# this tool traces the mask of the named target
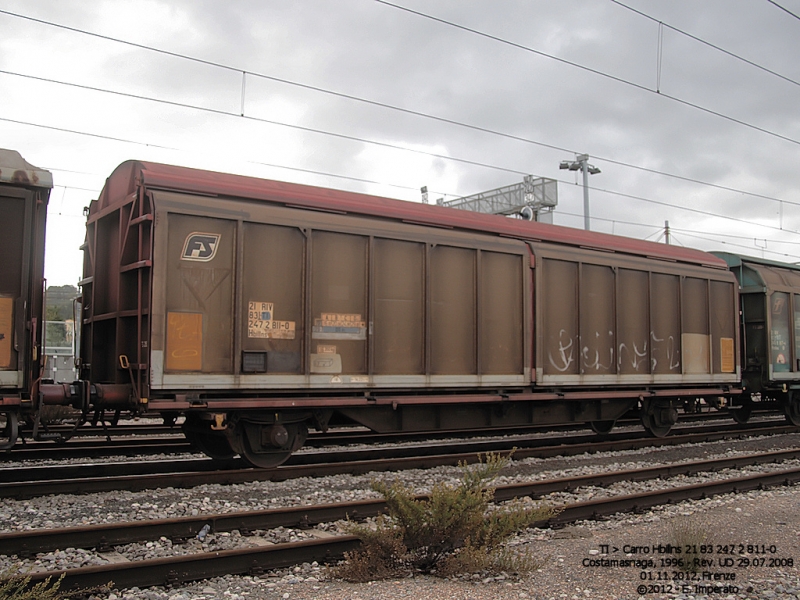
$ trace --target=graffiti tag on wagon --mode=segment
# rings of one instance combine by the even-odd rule
[[[274,319],[274,304],[269,302],[264,302],[250,301],[248,304],[248,338],[275,339],[286,339],[291,340],[295,339],[296,329],[294,321],[283,321]]]
[[[561,373],[568,373],[572,369],[576,369],[575,363],[582,358],[581,369],[589,369],[610,371],[615,362],[613,346],[608,347],[610,362],[608,366],[600,362],[600,353],[598,349],[591,349],[586,345],[576,358],[575,354],[576,342],[565,329],[560,329],[558,339],[557,353],[555,357],[552,349],[548,349],[548,359],[552,368]],[[658,364],[657,355],[663,353],[668,364],[669,370],[675,370],[680,368],[680,350],[675,348],[675,338],[670,335],[666,340],[658,337],[651,331],[652,344],[651,349],[651,372],[655,374]],[[630,363],[635,371],[640,371],[640,367],[645,366],[647,362],[647,340],[644,340],[641,351],[636,343],[632,343],[633,353],[625,343],[620,343],[616,360],[617,368],[621,369],[625,355],[629,355]],[[726,346],[722,353],[725,358],[723,372],[732,372],[731,360],[725,352]],[[613,332],[609,331],[609,336],[613,336]],[[600,337],[597,332],[594,337]],[[664,345],[659,343],[667,341]]]

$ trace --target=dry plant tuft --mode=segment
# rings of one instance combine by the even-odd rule
[[[376,480],[371,487],[385,497],[390,515],[380,518],[375,529],[352,523],[348,530],[362,539],[362,549],[347,554],[344,563],[333,570],[333,575],[351,581],[366,581],[417,573],[433,574],[446,577],[464,573],[484,572],[491,573],[526,572],[538,566],[528,556],[507,550],[501,545],[517,532],[554,516],[557,511],[547,506],[528,506],[516,501],[490,511],[495,489],[489,485],[509,462],[509,458],[490,452],[474,466],[460,465],[463,472],[461,482],[455,486],[437,482],[427,499],[416,498],[411,489],[397,482],[391,485]]]
[[[0,600],[68,600],[74,598],[85,598],[95,594],[106,595],[113,587],[113,582],[93,587],[73,590],[69,592],[62,591],[60,587],[64,578],[64,574],[54,581],[52,577],[31,586],[31,574],[17,572],[13,566],[0,571]]]
[[[59,589],[63,576],[53,582],[50,577],[43,581],[30,587],[30,575],[19,574],[10,567],[0,572],[0,600],[58,600],[66,597]]]
[[[702,551],[714,545],[710,533],[698,520],[683,517],[675,520],[671,523],[669,535],[670,543],[681,550],[680,556],[684,564],[683,571],[697,572],[700,567],[695,558],[708,558],[709,554]]]

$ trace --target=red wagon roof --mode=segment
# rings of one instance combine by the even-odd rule
[[[619,236],[444,207],[312,186],[140,161],[127,161],[117,167],[108,179],[100,196],[90,215],[123,201],[142,184],[147,188],[245,199],[383,218],[433,226],[489,233],[528,240],[535,240],[572,246],[586,247],[727,269],[725,261],[711,254],[698,250],[645,241]]]

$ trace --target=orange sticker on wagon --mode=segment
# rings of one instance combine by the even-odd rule
[[[720,338],[720,350],[721,372],[724,373],[733,373],[735,370],[734,338]]]
[[[202,371],[203,335],[203,315],[199,313],[177,312],[167,312],[166,371]]]

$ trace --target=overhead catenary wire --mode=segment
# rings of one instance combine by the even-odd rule
[[[394,187],[410,190],[415,190],[419,188],[347,176],[301,168],[249,160],[246,162],[277,168],[292,170],[330,177],[334,177],[344,179]],[[708,185],[720,189],[724,189],[729,191],[751,195],[780,202],[784,202],[782,199],[759,195],[748,192],[711,183],[671,174],[652,169],[648,169],[618,161],[607,159],[600,157],[596,157],[596,160],[609,162],[623,166],[639,169],[660,175],[664,175],[703,185]],[[572,151],[565,149],[560,149],[556,146],[543,143],[510,134],[505,134],[459,122],[446,119],[440,119],[444,122],[471,128],[495,135],[501,135],[524,142],[536,144],[553,149],[558,149],[568,152]],[[137,143],[147,146],[169,150],[186,151],[181,149],[143,142],[134,142],[111,136],[101,136],[94,134],[61,128],[51,127],[55,129],[73,134],[78,133],[115,141],[126,141],[129,143]],[[598,189],[609,194],[624,196],[647,202],[655,202],[670,207],[678,208],[684,210],[691,210],[691,209],[670,203],[661,203],[645,198],[632,196],[609,190]],[[394,110],[401,110],[424,117],[438,119],[435,115],[428,115],[388,105],[383,105],[380,103],[374,103],[378,106],[382,106]],[[618,220],[593,217],[598,220],[612,222],[628,224],[641,227],[654,227],[639,223],[628,223]],[[244,109],[244,78],[247,72],[241,71],[242,77],[242,101],[241,112],[243,117]],[[325,93],[336,93],[329,90],[298,84],[304,87]],[[12,122],[16,122],[27,125],[40,126],[40,125],[15,121],[11,119],[0,119]],[[716,213],[708,212],[707,215],[725,218],[728,217]],[[764,251],[783,256],[790,256],[792,255],[766,250]],[[452,161],[452,157],[434,154],[432,155]],[[772,227],[772,229],[790,232],[791,233],[798,233],[791,230],[786,230],[782,228]],[[368,102],[372,103],[372,101],[361,99],[354,97],[349,97],[355,100]],[[800,242],[782,242],[774,241],[775,243],[800,244]],[[800,205],[800,202],[784,201],[788,204]],[[416,151],[413,149],[399,147],[399,149],[407,151]],[[282,83],[287,83],[291,85],[299,85],[294,82],[289,82],[284,80]],[[187,106],[187,108],[198,108],[204,111],[204,107],[199,107]],[[373,143],[373,140],[358,140],[368,143]],[[310,130],[319,133],[332,133],[316,130]],[[737,245],[742,248],[750,248],[749,246]],[[91,191],[85,188],[72,188],[75,189],[82,189],[86,191]],[[697,235],[698,239],[708,239],[701,236]],[[280,125],[289,126],[288,124],[276,123]],[[482,165],[491,168],[495,168],[490,165]],[[742,236],[740,237],[743,239],[752,239]],[[571,214],[560,211],[560,214]],[[735,238],[740,236],[726,236]],[[343,95],[344,98],[348,98],[348,95]],[[523,171],[515,171],[521,174]],[[442,194],[442,192],[434,192],[438,194]]]
[[[722,214],[684,206],[662,201],[608,189],[596,187],[588,187],[593,191],[606,193],[626,198],[633,199],[648,203],[685,211],[711,217],[720,218],[753,226],[757,226],[773,230],[800,235],[800,231],[793,230],[780,227],[753,222],[753,220],[744,219]],[[574,183],[561,180],[556,180],[560,182],[574,184]]]
[[[115,136],[111,136],[50,125],[41,124],[32,122],[4,117],[0,117],[0,121],[32,127],[45,129],[67,133],[123,143],[133,144],[160,149],[175,150],[175,148],[161,145],[135,141]]]
[[[0,69],[0,74],[13,76],[90,91],[104,93],[122,97],[162,104],[184,109],[189,109],[229,117],[285,127],[301,131],[319,134],[352,141],[419,154],[450,161],[477,166],[524,176],[528,174],[524,171],[481,162],[403,146],[315,128],[247,115],[242,116],[234,112],[138,94],[63,81]],[[593,187],[591,189],[611,194],[705,215],[751,224],[750,221],[718,213],[691,208],[606,189]],[[800,234],[800,232],[773,226],[759,224],[759,226],[775,230]],[[566,183],[573,183],[563,180],[557,180]]]
[[[272,166],[278,168],[283,168],[309,172],[315,174],[323,175],[333,177],[339,177],[344,179],[348,179],[367,182],[368,183],[374,183],[380,185],[392,185],[390,186],[406,189],[416,189],[409,186],[404,186],[369,180],[361,180],[358,178],[354,178],[346,176],[329,173],[323,173],[309,169],[300,169],[293,167],[288,167],[284,165],[276,165],[266,164],[268,166]],[[750,194],[751,193],[742,190],[738,190],[734,188],[728,188],[714,184],[710,184],[698,180],[694,180],[678,176],[678,178],[706,185],[712,185],[719,188],[740,193]],[[427,154],[449,160],[459,160],[449,156],[422,152],[423,154]],[[666,206],[678,208],[684,210],[692,210],[681,206],[669,203],[660,203]],[[624,166],[632,166],[635,168],[639,168],[634,165],[629,165],[616,161],[600,158],[598,160],[606,160],[609,162],[615,162]],[[178,150],[167,146],[161,146],[153,144],[149,144],[145,143],[144,145],[169,149]],[[721,215],[716,213],[707,212],[704,214],[725,218],[729,218],[725,215]],[[620,193],[610,190],[599,190],[612,194],[626,196],[625,194]],[[417,150],[391,145],[389,147],[396,147],[402,150],[417,152]],[[194,108],[202,110],[208,110],[204,107],[199,107],[188,104],[187,108]],[[355,138],[359,141],[367,143],[376,143],[373,141],[360,138]],[[759,196],[772,200],[783,202],[781,199],[769,197],[770,196]],[[654,173],[670,175],[656,170],[643,169]],[[634,197],[638,200],[646,201],[647,202],[652,200],[640,197]],[[311,130],[315,132],[320,133],[332,134],[332,132],[326,132],[318,130]],[[800,203],[797,203],[789,201],[784,201],[788,204],[800,205]],[[282,123],[277,123],[273,122],[273,124],[288,126],[290,125]],[[481,164],[481,166],[487,166],[490,168],[495,168],[494,166],[490,165]],[[780,228],[773,228],[773,229],[792,232],[792,230],[784,230]],[[519,174],[523,174],[523,171],[516,171],[510,170]],[[267,163],[257,163],[257,161],[247,161],[259,164],[265,164]],[[115,139],[110,136],[104,136],[108,139]],[[329,91],[323,90],[319,90],[327,93]],[[549,147],[555,148],[557,147],[546,145]],[[227,114],[226,110],[221,112]],[[490,129],[485,131],[491,133]],[[387,108],[393,108],[387,105],[386,105]],[[530,141],[534,144],[538,142]],[[516,138],[519,139],[524,140],[524,138]],[[107,36],[99,36],[103,38]],[[215,109],[207,109],[212,111]],[[301,127],[297,126],[297,127],[302,129]],[[1,12],[7,12],[5,11],[0,11]],[[270,122],[265,120],[264,120],[266,122]],[[633,196],[627,195],[629,197]]]
[[[672,227],[671,225],[670,230],[681,232],[694,233],[701,233],[705,235],[709,235],[727,238],[747,240],[762,240],[766,242],[767,238],[761,238],[751,235],[736,235],[728,233],[717,233],[709,231],[700,231],[689,229]],[[776,240],[770,240],[770,242],[800,246],[800,241]]]
[[[781,10],[787,13],[793,17],[799,20],[800,20],[800,16],[784,7],[773,0],[767,0],[769,3],[775,6]]]
[[[248,160],[249,163],[276,168],[302,172],[322,176],[413,190],[418,188],[374,180],[371,180],[310,169],[252,160]],[[6,121],[14,123],[39,127],[75,134],[146,146],[158,146],[149,143],[70,129],[61,128],[0,117],[0,121]],[[647,239],[661,230],[660,226],[655,226],[643,223],[593,216],[593,220],[655,229],[654,233],[643,239]],[[699,212],[708,216],[725,216],[653,200],[636,196],[626,195],[632,199],[660,204],[693,212]],[[99,193],[100,189],[58,184],[54,187]],[[748,239],[758,239],[751,236],[738,236],[724,233],[725,238]],[[773,243],[782,244],[800,245],[800,242],[772,240]],[[672,230],[688,234],[699,233],[692,230],[676,228]],[[560,211],[562,216],[583,217],[578,214]],[[596,190],[615,195],[623,195],[618,192],[596,188]],[[458,197],[458,194],[442,192],[434,192],[439,195]],[[53,170],[77,173],[76,171],[54,167],[49,167]],[[697,236],[708,241],[722,242],[705,237]],[[65,215],[59,214],[59,216],[79,217],[81,215]],[[775,252],[776,255],[787,256],[792,255]],[[750,246],[736,245],[743,248],[751,248]],[[707,231],[705,235],[717,235]],[[77,172],[88,175],[95,175],[90,173]],[[566,181],[558,180],[562,183],[571,183]]]
[[[304,131],[356,142],[374,145],[386,148],[395,149],[492,169],[524,176],[527,172],[467,159],[459,158],[388,143],[301,125],[288,123],[249,115],[241,115],[235,112],[149,96],[70,82],[0,69],[0,74],[13,76],[90,91],[104,93],[117,96],[157,103],[174,107],[199,111],[207,113],[236,118]]]
[[[248,70],[218,62],[102,34],[6,10],[0,9],[0,13],[9,16],[124,45],[242,74],[244,88],[244,77],[247,75],[307,90],[406,114],[513,140],[561,152],[579,154],[574,150],[517,135],[448,118],[398,106],[316,86]],[[603,162],[700,185],[778,202],[783,200],[771,196],[709,182],[694,178],[633,164],[628,162],[601,156],[593,155],[594,160]],[[242,96],[242,114],[244,111],[244,97]]]
[[[796,259],[800,258],[800,256],[780,252],[757,246],[748,246],[731,242],[709,239],[704,236],[684,231],[680,234],[685,236],[721,244],[722,245],[740,248],[744,248],[748,250],[753,250],[753,249],[785,258]]]
[[[662,21],[640,10],[630,6],[618,0],[608,0],[615,4],[658,24],[659,26],[659,62],[660,64],[661,52],[660,44],[661,40],[661,29],[665,27],[673,31],[735,59],[794,85],[800,86],[800,82],[787,76],[773,70],[710,42],[679,28]]]
[[[798,259],[800,256],[793,254],[767,249],[766,245],[760,246],[757,243],[759,239],[763,239],[766,244],[767,240],[763,238],[757,238],[750,236],[742,236],[726,234],[718,234],[711,232],[691,230],[690,229],[670,227],[669,230],[673,239],[684,245],[673,236],[676,232],[689,237],[723,245],[769,253],[786,258]],[[643,239],[647,240],[657,235],[660,240],[664,235],[664,227],[657,227],[656,231]],[[754,244],[748,245],[727,241],[729,239],[735,239],[752,240]],[[785,241],[779,240],[769,240],[774,244],[779,244],[800,245],[800,242]],[[726,240],[718,240],[707,237],[709,235],[725,236]],[[630,225],[637,225],[629,222],[616,221]],[[580,217],[581,215],[572,215]]]
[[[3,117],[0,117],[0,121],[84,136],[103,139],[117,142],[182,152],[187,151],[180,148],[159,145],[141,141],[99,134],[83,131]],[[246,159],[241,159],[246,163],[335,178],[396,188],[417,191],[417,187],[361,178],[304,168]],[[51,170],[94,176],[101,176],[97,174],[54,167],[45,167]],[[453,195],[448,193],[431,190],[436,194],[446,196]],[[63,186],[73,189],[84,189],[71,186]],[[101,191],[88,189],[85,191]]]
[[[90,188],[61,184],[54,184],[53,187],[56,188],[64,188],[64,190],[70,189],[73,190],[90,192],[95,193],[100,193],[101,190],[96,188]],[[57,168],[53,170],[58,170]]]
[[[800,140],[778,133],[731,116],[663,92],[621,77],[532,48],[519,43],[438,17],[384,0],[372,0],[378,3],[403,11],[482,37],[579,69],[627,86],[658,96],[723,119],[793,144],[800,145]]]

